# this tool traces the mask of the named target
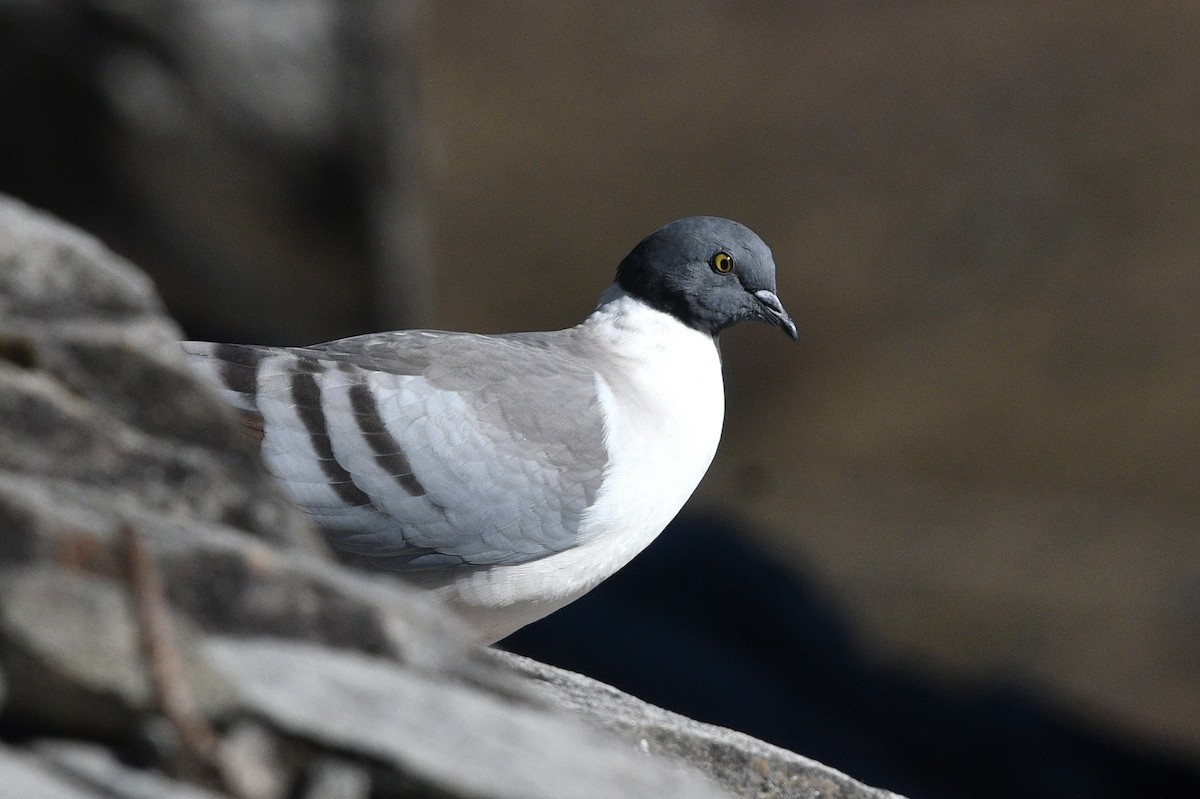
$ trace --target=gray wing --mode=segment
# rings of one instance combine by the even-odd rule
[[[422,331],[406,331],[357,337],[305,348],[279,348],[187,342],[183,345],[201,370],[210,373],[234,406],[261,419],[263,460],[296,502],[313,515],[339,549],[376,559],[386,568],[411,569],[521,563],[567,549],[578,542],[580,516],[593,503],[608,460],[594,370],[569,352],[567,332],[494,336]]]

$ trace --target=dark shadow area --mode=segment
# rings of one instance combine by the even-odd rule
[[[504,648],[592,676],[650,702],[700,720],[737,729],[833,766],[867,782],[917,799],[1064,798],[1115,799],[1133,796],[1200,796],[1200,774],[1165,754],[1099,734],[1015,686],[978,684],[954,691],[872,660],[857,644],[852,630],[828,601],[804,582],[740,539],[729,525],[693,518],[678,521],[629,566],[578,602],[505,640]]]

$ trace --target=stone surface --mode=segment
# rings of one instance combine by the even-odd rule
[[[368,799],[371,787],[370,776],[366,769],[352,764],[344,760],[327,757],[316,761],[309,767],[303,792],[302,799]]]
[[[15,689],[4,713],[46,729],[70,734],[111,735],[124,733],[137,714],[150,708],[151,690],[141,659],[136,629],[125,594],[110,582],[91,575],[72,574],[48,567],[36,566],[11,573],[0,587],[0,625],[5,645],[4,662]]]
[[[355,571],[333,560],[304,518],[282,501],[223,407],[185,371],[171,324],[141,273],[89,237],[0,196],[0,671],[4,687],[0,721],[0,791],[27,798],[162,797],[193,799],[233,792],[246,799],[396,797],[719,797],[884,797],[833,770],[738,734],[690,722],[582,677],[471,645],[457,622],[391,576]],[[148,604],[165,616],[178,669],[166,668],[162,645],[149,655],[147,624],[134,609]],[[162,583],[161,595],[133,577],[128,541],[139,542]],[[192,698],[192,716],[168,715],[152,676]]]
[[[34,743],[33,751],[47,766],[77,785],[106,796],[116,796],[125,799],[220,799],[221,795],[211,790],[169,779],[149,770],[133,768],[118,761],[109,749],[95,744],[69,740],[45,740]]]
[[[236,686],[245,709],[291,735],[311,740],[336,751],[352,751],[390,764],[397,772],[407,775],[418,794],[510,797],[514,799],[606,797],[719,796],[696,775],[649,765],[634,747],[625,747],[565,714],[556,714],[528,701],[501,697],[473,686],[451,683],[400,669],[390,660],[351,652],[333,652],[307,644],[266,640],[215,638],[209,642],[213,660]]]
[[[835,769],[738,732],[708,724],[704,724],[648,704],[618,690],[584,676],[500,650],[491,650],[489,654],[515,671],[537,681],[537,687],[555,706],[583,715],[646,752],[680,759],[700,766],[712,780],[735,795],[774,799],[808,797],[812,799],[885,799],[896,794],[862,786]]]
[[[0,745],[0,785],[4,786],[6,794],[24,799],[102,799],[103,795],[56,773],[44,763],[27,753]]]

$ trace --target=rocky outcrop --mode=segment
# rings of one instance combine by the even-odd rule
[[[186,372],[176,347],[179,335],[143,274],[93,240],[10,199],[0,198],[0,782],[7,795],[49,797],[304,797],[308,799],[401,796],[468,797],[886,797],[835,771],[745,736],[680,718],[578,675],[470,644],[454,620],[389,576],[356,572],[328,558],[320,536],[277,493],[221,403]]]

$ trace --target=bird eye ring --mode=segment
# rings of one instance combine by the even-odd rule
[[[733,271],[734,266],[733,257],[728,253],[721,250],[714,254],[710,260],[710,264],[713,270],[720,274],[727,274]]]

